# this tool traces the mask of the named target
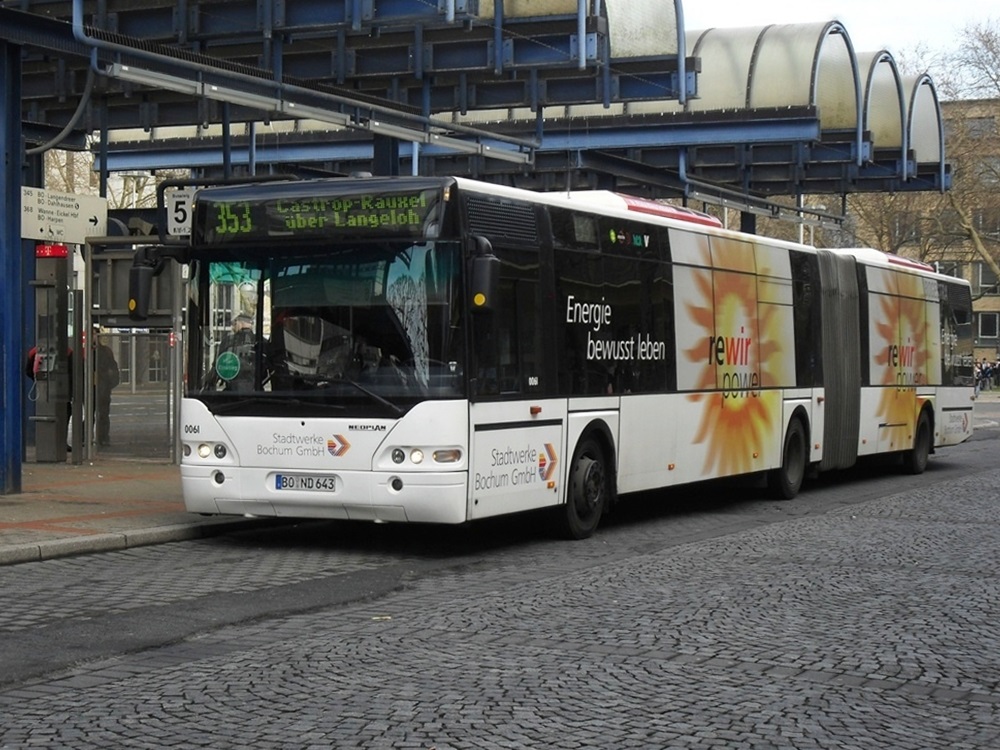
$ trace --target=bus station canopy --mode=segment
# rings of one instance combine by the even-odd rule
[[[941,108],[930,76],[903,77],[889,51],[856,52],[844,25],[834,20],[805,24],[768,24],[742,29],[685,30],[681,0],[327,0],[187,0],[104,0],[99,3],[26,0],[0,10],[0,38],[23,48],[20,107],[25,136],[36,149],[54,143],[81,148],[100,141],[98,168],[107,172],[179,168],[212,175],[222,169],[345,174],[380,166],[424,174],[455,173],[539,189],[601,187],[654,196],[717,192],[757,196],[947,189]]]

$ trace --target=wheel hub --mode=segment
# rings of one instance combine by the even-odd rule
[[[580,490],[577,494],[579,505],[589,510],[595,509],[601,502],[604,482],[603,467],[601,463],[590,458],[584,457],[579,461],[576,473]]]

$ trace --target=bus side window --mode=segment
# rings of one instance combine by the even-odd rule
[[[801,387],[817,386],[823,382],[821,330],[820,321],[819,274],[816,256],[794,250],[790,252],[791,270],[793,285],[793,309],[796,373],[796,384]]]

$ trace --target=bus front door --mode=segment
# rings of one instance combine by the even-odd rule
[[[530,402],[502,402],[473,404],[471,408],[472,438],[468,518],[474,519],[557,505],[565,495],[560,478],[564,475],[566,402],[558,400],[539,400]]]

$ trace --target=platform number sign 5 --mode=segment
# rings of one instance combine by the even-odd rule
[[[191,234],[194,189],[189,188],[166,190],[165,192],[167,215],[167,233],[172,236],[186,236]]]

